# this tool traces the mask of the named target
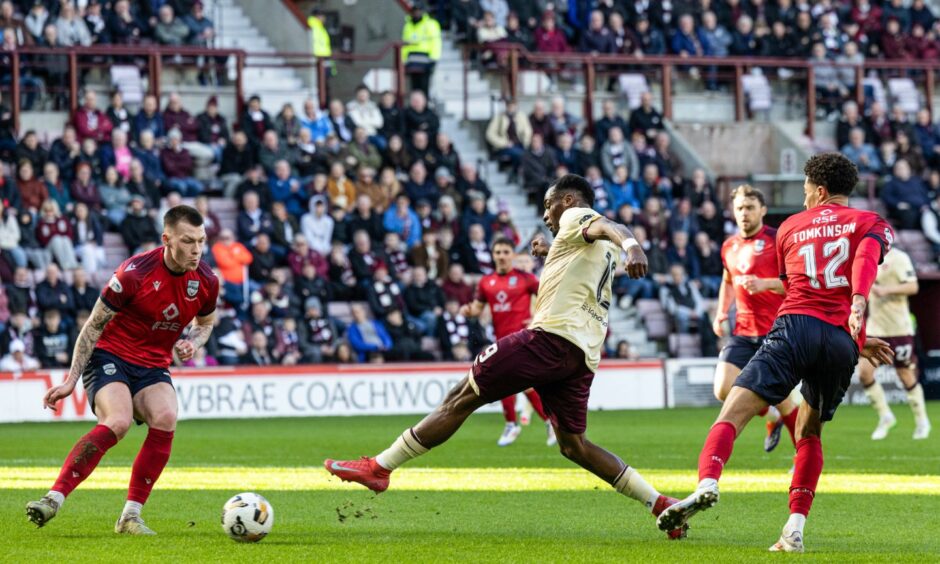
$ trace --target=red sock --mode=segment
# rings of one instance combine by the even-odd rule
[[[548,416],[544,410],[542,402],[538,393],[534,390],[526,390],[525,395],[529,401],[535,411],[543,421],[548,421]]]
[[[711,428],[699,457],[699,481],[708,478],[719,479],[724,466],[731,455],[736,434],[735,426],[731,423],[726,421],[720,421]]]
[[[155,483],[169,460],[174,432],[151,428],[135,460],[132,470],[127,500],[142,503],[146,502]]]
[[[109,427],[99,424],[80,439],[71,450],[52,489],[67,496],[83,481],[91,474],[105,453],[117,443],[118,439],[114,433]]]
[[[504,417],[507,423],[517,423],[516,402],[516,395],[514,394],[501,400]]]
[[[790,414],[784,415],[782,417],[783,422],[790,434],[792,441],[795,447],[797,443],[795,436],[795,426],[799,409],[798,405],[797,407],[792,410]]]
[[[811,436],[799,440],[796,445],[796,458],[794,471],[789,492],[789,505],[791,513],[797,513],[806,516],[809,512],[813,502],[817,485],[823,466],[823,453],[819,437]]]
[[[757,415],[761,417],[765,417],[769,411],[769,406],[765,406],[762,410],[757,413]]]

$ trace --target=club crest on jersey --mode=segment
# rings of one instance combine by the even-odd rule
[[[189,280],[187,283],[187,295],[190,297],[195,297],[198,292],[200,283],[199,280]]]
[[[109,376],[114,375],[116,372],[116,365],[113,363],[109,363],[105,365],[104,364],[103,369],[104,373]]]
[[[115,273],[111,278],[108,284],[109,288],[116,293],[122,293],[123,288]]]
[[[754,248],[755,253],[759,253],[763,251],[765,247],[766,243],[766,241],[762,239],[759,239],[755,241]]]
[[[894,236],[890,228],[885,228],[884,230],[885,238],[889,246],[893,245],[894,241]]]
[[[515,286],[517,283],[517,277],[515,276],[511,276],[508,282],[510,286]]]

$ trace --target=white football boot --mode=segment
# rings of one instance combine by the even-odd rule
[[[923,420],[917,421],[915,429],[912,438],[915,440],[923,440],[928,438],[931,430],[931,425],[929,421],[925,419]]]
[[[114,529],[117,534],[141,535],[156,535],[156,533],[147,526],[139,515],[122,515],[116,523]]]
[[[553,427],[550,422],[546,421],[547,437],[546,445],[550,447],[557,445],[557,438]]]
[[[657,518],[657,527],[663,531],[670,531],[682,528],[692,516],[699,512],[714,506],[719,501],[719,491],[717,481],[712,481],[709,485],[700,486],[692,495],[666,508]]]
[[[792,531],[788,533],[785,529],[777,542],[769,548],[769,551],[774,552],[786,552],[803,553],[804,551],[802,532],[798,531]]]
[[[521,433],[522,428],[518,425],[514,423],[507,423],[497,443],[498,446],[502,447],[510,445],[515,442]]]
[[[893,413],[888,415],[890,416],[880,418],[878,425],[871,436],[871,440],[882,440],[886,438],[889,431],[898,423]]]

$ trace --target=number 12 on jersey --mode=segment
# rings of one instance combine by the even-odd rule
[[[826,288],[832,288],[848,286],[849,282],[845,275],[837,273],[842,265],[846,262],[849,256],[850,244],[848,238],[844,237],[822,244],[822,258],[827,261],[822,265],[817,261],[816,245],[812,242],[799,248],[798,254],[804,258],[805,274],[810,280],[811,287],[818,289],[822,287],[819,277],[819,267],[822,266],[823,273],[823,283]]]

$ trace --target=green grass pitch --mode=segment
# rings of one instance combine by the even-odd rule
[[[616,493],[545,446],[543,425],[535,421],[512,447],[499,448],[494,444],[503,424],[498,415],[477,415],[448,443],[395,473],[390,490],[380,496],[327,476],[320,464],[325,457],[351,458],[380,451],[417,417],[333,418],[182,422],[177,432],[172,459],[144,511],[146,522],[160,534],[152,538],[121,538],[111,531],[123,503],[130,466],[146,431],[139,427],[107,455],[96,473],[71,496],[58,517],[38,531],[25,518],[24,505],[47,491],[68,449],[90,424],[0,424],[0,562],[140,562],[303,561],[462,562],[621,562],[625,561],[700,562],[762,561],[791,557],[766,553],[786,519],[792,448],[787,438],[771,455],[761,451],[762,425],[755,423],[740,437],[726,471],[719,506],[695,518],[687,541],[668,542],[641,505]],[[900,421],[887,440],[876,443],[868,440],[877,416],[867,407],[843,407],[824,432],[825,470],[807,526],[805,560],[841,562],[890,561],[940,561],[940,440],[911,441],[913,424],[906,406],[894,407]],[[665,411],[602,412],[590,414],[588,437],[623,457],[662,492],[683,497],[696,485],[696,458],[716,409],[681,409]],[[276,512],[273,534],[257,545],[234,544],[222,532],[218,519],[223,502],[239,491],[255,491],[269,498]],[[940,403],[928,405],[933,420],[940,420]]]

